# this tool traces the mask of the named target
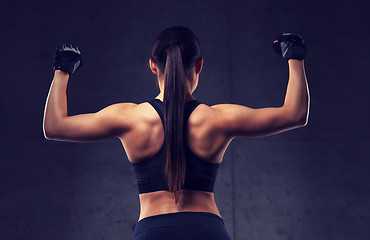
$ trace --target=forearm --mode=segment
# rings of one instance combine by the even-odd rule
[[[284,106],[292,115],[296,117],[296,120],[302,123],[306,124],[308,116],[309,108],[309,103],[310,99],[309,92],[304,66],[304,62],[292,59],[288,61],[289,67],[289,80],[285,97]]]
[[[44,132],[45,136],[52,133],[57,127],[60,123],[62,119],[68,116],[67,109],[67,99],[66,92],[69,76],[70,75],[60,70],[56,70],[54,76],[49,92],[46,103],[45,107],[43,125]]]

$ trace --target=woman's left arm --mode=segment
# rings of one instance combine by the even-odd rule
[[[132,112],[134,108],[137,104],[131,103],[120,103],[111,105],[95,113],[81,114],[80,115],[68,116],[67,109],[67,100],[66,91],[69,78],[69,74],[59,70],[55,70],[54,78],[50,88],[45,107],[43,123],[43,130],[45,138],[49,140],[67,141],[74,142],[85,142],[96,141],[120,136],[131,129],[134,119]]]

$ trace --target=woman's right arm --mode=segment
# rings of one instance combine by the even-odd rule
[[[305,62],[293,59],[288,60],[289,68],[289,82],[288,82],[284,105],[280,107],[272,107],[255,109],[235,104],[221,104],[210,107],[215,110],[215,115],[217,116],[218,128],[224,133],[227,138],[231,139],[237,137],[260,137],[272,135],[293,129],[305,126],[308,122],[309,108],[310,102],[309,91],[305,74],[304,63]]]

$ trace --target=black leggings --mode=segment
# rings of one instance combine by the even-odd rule
[[[223,220],[216,214],[205,212],[179,212],[173,213],[163,214],[147,217],[137,222],[132,238],[134,240],[205,240],[232,240],[226,229]]]

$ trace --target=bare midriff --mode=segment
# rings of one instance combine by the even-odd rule
[[[215,202],[213,193],[209,192],[193,190],[181,190],[181,195],[178,203],[176,204],[173,198],[173,194],[167,191],[160,191],[145,193],[139,195],[140,201],[140,212],[139,221],[144,218],[157,215],[169,213],[184,212],[207,212],[215,214],[221,217]]]

